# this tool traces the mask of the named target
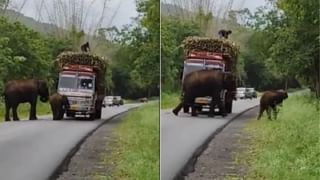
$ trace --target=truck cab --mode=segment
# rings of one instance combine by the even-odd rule
[[[59,74],[58,93],[67,96],[69,101],[70,107],[67,111],[67,116],[73,116],[71,117],[80,116],[85,116],[89,115],[90,120],[94,116],[95,112],[95,102],[97,97],[96,88],[95,83],[96,85],[96,74],[91,66],[81,65],[68,65],[63,67],[62,71]]]

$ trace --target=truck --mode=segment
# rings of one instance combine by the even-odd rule
[[[205,37],[196,37],[188,37],[183,41],[182,46],[184,50],[184,59],[182,75],[182,83],[185,76],[191,72],[200,70],[205,69],[212,69],[218,71],[227,72],[231,73],[236,76],[237,75],[236,70],[237,59],[239,52],[239,47],[235,43],[228,40]],[[232,106],[233,100],[236,92],[229,92],[225,90],[221,92],[221,98],[226,108],[227,113],[232,113]],[[211,97],[197,97],[195,100],[194,105],[199,112],[203,111],[203,109],[208,108],[211,102]],[[185,113],[189,112],[189,106],[186,105],[184,108]],[[182,96],[183,99],[183,93]]]
[[[107,60],[101,57],[87,53],[79,52],[64,52],[59,54],[56,60],[56,66],[58,69],[59,74],[57,91],[59,94],[67,96],[70,106],[70,108],[66,110],[66,115],[69,117],[79,117],[77,116],[85,117],[91,120],[100,119],[103,105],[103,101],[105,96],[105,77],[107,64]]]

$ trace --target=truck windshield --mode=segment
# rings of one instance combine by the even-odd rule
[[[61,77],[60,75],[59,84],[59,88],[67,88],[74,89],[76,88],[76,84],[77,80],[76,76],[68,75],[62,75]]]
[[[92,90],[94,88],[93,83],[93,79],[89,77],[79,77],[79,88],[81,89],[85,89]]]

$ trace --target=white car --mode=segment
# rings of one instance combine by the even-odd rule
[[[104,99],[103,105],[104,104],[106,106],[113,106],[113,101],[114,97],[112,96],[106,96]]]
[[[238,89],[237,87],[236,98],[239,99],[245,99],[245,95],[246,89],[245,87],[239,87]]]

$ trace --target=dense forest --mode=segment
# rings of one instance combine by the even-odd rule
[[[79,51],[82,43],[89,41],[92,53],[108,58],[110,63],[108,66],[106,76],[107,94],[120,95],[126,98],[135,98],[147,96],[155,96],[159,95],[159,53],[160,21],[158,16],[159,12],[159,2],[152,0],[146,1],[142,0],[136,1],[136,7],[138,14],[131,23],[120,28],[112,27],[99,27],[93,32],[88,32],[79,24],[73,20],[75,16],[65,17],[59,17],[70,24],[70,26],[63,27],[53,21],[52,24],[38,22],[31,18],[23,17],[21,13],[8,9],[7,10],[9,1],[0,1],[0,89],[3,92],[3,86],[6,81],[13,79],[23,79],[32,78],[45,79],[49,84],[51,91],[55,91],[55,80],[57,77],[57,72],[54,66],[54,61],[58,54],[66,50]],[[74,7],[79,6],[74,0]]]
[[[187,36],[197,35],[198,36],[217,36],[217,32],[221,27],[233,30],[230,39],[240,45],[240,56],[238,60],[238,68],[239,86],[251,86],[261,91],[269,89],[308,87],[319,97],[320,93],[319,64],[319,8],[319,0],[304,1],[294,0],[284,0],[272,1],[268,1],[267,5],[259,8],[255,12],[251,12],[247,9],[241,9],[237,10],[225,9],[226,13],[218,17],[200,1],[191,8],[186,4],[179,1],[174,1],[162,5],[161,33],[162,83],[162,91],[169,93],[178,91],[180,86],[180,75],[183,63],[183,50],[181,46],[182,40]]]

